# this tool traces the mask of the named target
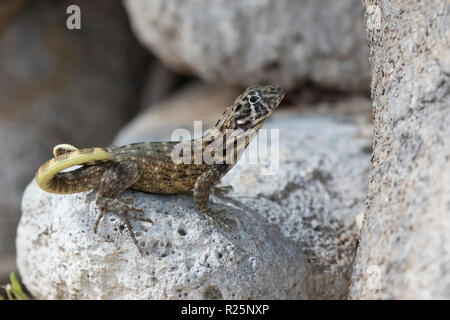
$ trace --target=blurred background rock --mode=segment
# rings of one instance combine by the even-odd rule
[[[325,103],[327,112],[339,101],[353,101],[342,112],[368,113],[369,69],[361,3],[357,0],[256,0],[252,1],[228,0],[131,0],[119,1],[97,0],[59,1],[3,0],[0,7],[0,284],[15,267],[14,242],[23,190],[33,177],[40,164],[52,156],[51,149],[55,144],[66,142],[80,147],[119,144],[132,137],[136,142],[145,138],[166,139],[173,128],[184,126],[191,128],[193,119],[204,120],[212,124],[224,106],[230,103],[242,87],[257,83],[277,83],[290,90],[284,102],[300,110],[320,109]],[[66,7],[75,3],[81,7],[81,30],[67,30],[66,25]]]
[[[330,87],[350,91],[368,91],[369,73],[368,54],[360,1],[350,0],[259,0],[255,1],[225,0],[205,0],[195,1],[173,0],[124,0],[132,25],[140,41],[174,70],[198,76],[207,82],[221,82],[245,86],[257,82],[273,82],[290,89],[309,81],[324,87]]]

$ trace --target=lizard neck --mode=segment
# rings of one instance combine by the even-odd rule
[[[225,135],[227,130],[234,130],[235,126],[235,117],[234,106],[232,105],[226,109],[213,128],[210,129],[210,131],[219,131],[224,135]]]
[[[210,154],[211,150],[215,148],[215,159],[220,163],[229,163],[231,164],[230,168],[237,162],[251,141],[262,126],[264,121],[262,121],[254,126],[250,129],[245,131],[244,130],[235,128],[234,110],[232,105],[224,113],[215,125],[207,131],[203,136],[192,141],[194,150],[201,151],[203,155]]]

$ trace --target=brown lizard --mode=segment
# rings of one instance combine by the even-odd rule
[[[133,241],[142,255],[142,250],[137,241],[131,226],[129,217],[142,221],[153,223],[151,219],[145,218],[135,213],[144,211],[132,205],[132,198],[118,199],[119,194],[127,188],[150,193],[167,194],[177,194],[193,191],[195,202],[199,211],[207,217],[215,215],[208,205],[210,191],[235,164],[253,137],[284,97],[284,91],[276,86],[251,86],[245,90],[223,114],[214,127],[202,137],[188,141],[152,142],[135,143],[116,147],[78,149],[70,145],[62,144],[54,148],[55,157],[42,165],[36,173],[37,184],[46,192],[65,194],[96,190],[96,203],[100,212],[94,225],[94,233],[96,233],[98,224],[105,212],[112,212],[122,217]],[[174,155],[186,156],[186,147],[188,147],[187,161],[174,161]],[[206,150],[213,151],[209,153],[214,159],[213,163],[203,157]],[[76,165],[83,165],[79,168],[65,173],[61,171]],[[230,129],[235,134],[235,139],[226,139]],[[199,153],[201,157],[199,162],[194,160]]]

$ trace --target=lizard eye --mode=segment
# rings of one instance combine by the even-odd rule
[[[251,95],[250,97],[249,95],[248,102],[251,104],[255,104],[259,102],[261,98],[260,97],[259,95]]]

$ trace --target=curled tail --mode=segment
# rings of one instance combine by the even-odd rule
[[[101,177],[106,168],[103,166],[94,165],[110,160],[111,154],[106,149],[96,148],[78,149],[69,145],[59,145],[54,148],[54,153],[55,157],[41,165],[35,176],[36,181],[40,188],[47,192],[64,194],[69,193],[74,193],[86,191],[93,189],[99,185]],[[64,170],[77,165],[87,165],[75,170],[61,173]]]

